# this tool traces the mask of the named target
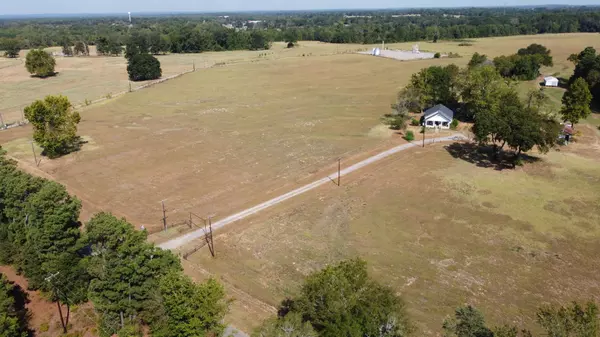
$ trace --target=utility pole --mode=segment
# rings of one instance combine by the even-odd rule
[[[196,71],[195,60],[193,62],[193,71],[195,72]]]
[[[132,86],[130,81],[129,84],[129,92],[132,92]]]
[[[166,213],[166,212],[164,204],[164,200],[162,201],[161,202],[162,206],[163,218],[163,225],[164,231],[167,231],[167,223],[166,218],[167,220]]]
[[[5,125],[4,121],[3,120],[1,112],[0,115],[0,127],[4,127]]]
[[[34,147],[33,142],[34,141],[31,141],[31,145],[32,151],[34,158],[34,162],[35,160],[36,167],[39,167],[39,162],[38,162]]]
[[[213,239],[212,224],[211,217],[208,218],[209,222],[209,236],[210,238],[209,249],[213,258],[215,257],[214,243]]]
[[[422,147],[425,147],[425,133],[426,129],[424,124],[422,127],[423,139],[423,143]]]
[[[340,186],[341,180],[341,159],[342,158],[338,159],[338,186]]]
[[[60,298],[58,295],[58,290],[56,286],[52,280],[57,276],[59,275],[59,272],[56,273],[51,275],[45,278],[45,281],[49,282],[53,290],[54,296],[55,297],[57,302],[57,306],[59,313],[60,318],[63,329],[63,333],[66,334],[67,332],[67,326],[63,317],[62,309],[60,303]],[[68,321],[68,316],[67,319]]]

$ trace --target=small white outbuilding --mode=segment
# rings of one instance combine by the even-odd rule
[[[374,48],[372,51],[372,55],[375,56],[380,56],[381,52],[380,48]]]
[[[556,77],[550,76],[548,76],[544,78],[546,88],[547,87],[557,87],[559,83],[559,81]]]

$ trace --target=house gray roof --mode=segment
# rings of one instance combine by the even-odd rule
[[[424,117],[426,118],[429,116],[439,112],[439,114],[440,114],[449,120],[453,120],[454,113],[452,110],[441,104],[439,104],[435,106],[428,109],[424,111]]]

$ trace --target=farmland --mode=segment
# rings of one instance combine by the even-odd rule
[[[495,323],[503,323],[521,316],[523,324],[530,327],[534,310],[542,301],[583,299],[597,291],[598,217],[598,132],[585,125],[582,142],[561,151],[553,151],[540,161],[516,170],[497,171],[457,158],[456,146],[447,148],[441,144],[403,152],[346,178],[342,186],[327,185],[225,229],[216,239],[217,258],[212,260],[204,249],[193,255],[185,264],[188,273],[199,279],[211,274],[222,278],[236,299],[231,318],[236,327],[250,329],[285,297],[296,293],[304,275],[343,258],[361,256],[369,262],[371,273],[406,297],[413,319],[427,336],[439,331],[442,319],[461,303],[472,303],[483,309]],[[164,77],[183,71],[194,61],[200,70],[165,83],[80,109],[82,120],[78,130],[86,142],[80,151],[56,160],[43,159],[38,169],[34,166],[30,146],[31,128],[25,127],[0,132],[0,142],[26,169],[61,182],[84,202],[84,216],[106,209],[152,231],[162,228],[161,203],[164,199],[170,224],[186,220],[190,212],[220,219],[331,173],[340,157],[346,165],[406,141],[380,123],[380,117],[389,111],[397,90],[407,83],[411,74],[428,65],[466,64],[475,50],[491,57],[511,53],[535,41],[551,49],[555,65],[541,72],[567,77],[574,67],[565,58],[590,45],[600,48],[598,34],[571,34],[478,39],[463,47],[458,42],[420,43],[421,50],[460,53],[461,58],[403,62],[350,53],[370,46],[300,42],[300,48],[288,49],[277,43],[270,52],[232,52],[161,56]],[[1,74],[12,74],[12,85],[2,82],[0,90],[7,93],[4,110],[50,94],[64,93],[76,103],[127,89],[124,58],[59,58],[57,77],[43,80],[29,78],[18,60],[2,60]],[[555,107],[560,103],[560,89],[548,89]],[[171,232],[151,237],[156,243],[178,234]],[[410,50],[410,42],[389,47]],[[536,86],[535,81],[522,84],[524,88]]]

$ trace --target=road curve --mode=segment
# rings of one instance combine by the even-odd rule
[[[337,172],[284,194],[225,218],[211,224],[214,231],[215,230],[259,212],[265,209],[281,203],[291,198],[299,195],[316,188],[337,178]],[[419,146],[421,142],[414,142],[397,146],[352,165],[340,171],[341,177],[366,166],[390,156],[406,149]],[[205,233],[203,229],[199,229],[158,245],[161,249],[176,249],[196,239],[204,237]],[[468,138],[461,134],[455,134],[451,136],[429,139],[424,142],[428,144],[435,142],[439,142],[463,140]]]

